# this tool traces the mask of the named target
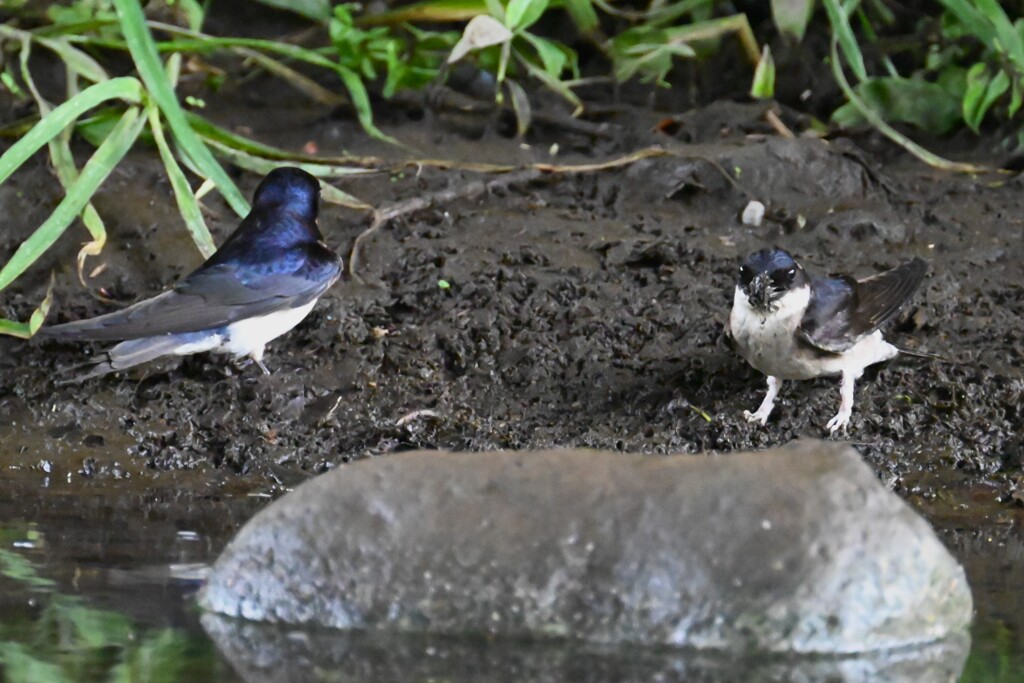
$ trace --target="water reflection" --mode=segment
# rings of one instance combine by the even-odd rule
[[[60,592],[55,582],[38,574],[32,564],[20,554],[0,548],[0,679],[14,683],[86,683],[92,681],[215,681],[233,677],[208,639],[195,632],[177,628],[147,626],[121,612],[97,608],[81,597]]]
[[[954,681],[962,671],[971,642],[966,635],[930,646],[857,657],[829,658],[739,658],[729,655],[627,647],[606,647],[589,644],[560,644],[376,633],[288,629],[205,614],[200,621],[220,650],[247,683],[306,681],[357,682],[374,681],[483,681],[505,683],[581,681],[619,683],[658,681],[755,681],[767,683],[804,681],[918,683],[924,681]]]

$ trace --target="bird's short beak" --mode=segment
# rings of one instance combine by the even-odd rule
[[[771,303],[772,283],[770,276],[766,273],[760,273],[753,279],[748,287],[748,299],[751,305],[756,308],[767,309]]]

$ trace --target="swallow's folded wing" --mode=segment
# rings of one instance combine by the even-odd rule
[[[264,315],[287,308],[305,305],[319,296],[337,280],[341,267],[336,258],[320,262],[314,267],[309,264],[295,273],[260,275],[239,272],[238,268],[225,264],[199,269],[169,290],[119,311],[89,319],[40,329],[41,335],[64,340],[123,340],[215,329],[240,320]]]
[[[843,352],[893,318],[912,296],[923,280],[928,266],[922,259],[913,259],[893,269],[860,281],[847,277],[830,277],[812,281],[812,297],[798,332],[803,341],[820,350],[833,353]]]

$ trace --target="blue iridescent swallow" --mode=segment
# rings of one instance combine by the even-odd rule
[[[95,357],[86,373],[74,379],[82,380],[129,368],[163,356],[179,356],[208,351],[229,354],[237,359],[251,358],[265,374],[270,374],[262,360],[266,344],[292,329],[307,316],[318,299],[342,274],[342,261],[325,243],[317,224],[320,185],[316,178],[298,168],[282,167],[268,173],[255,192],[252,210],[212,256],[204,264],[164,292],[119,311],[85,320],[40,329],[40,335],[66,341],[121,341]]]

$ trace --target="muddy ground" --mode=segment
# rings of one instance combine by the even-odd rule
[[[415,448],[484,449],[577,446],[664,453],[761,449],[802,436],[821,437],[840,400],[835,379],[787,384],[767,427],[741,419],[761,401],[765,381],[731,350],[724,330],[740,258],[773,243],[789,249],[810,269],[866,276],[917,255],[931,263],[926,285],[888,331],[898,343],[944,356],[956,362],[901,361],[870,369],[858,384],[849,438],[886,483],[938,523],[961,556],[973,552],[981,526],[1016,530],[1022,517],[1024,386],[1024,192],[1013,176],[964,177],[932,171],[872,137],[786,140],[765,122],[763,105],[721,102],[678,117],[672,126],[655,127],[664,114],[627,108],[596,133],[538,126],[525,141],[505,137],[492,122],[470,134],[435,115],[385,117],[384,128],[431,158],[510,163],[595,163],[658,144],[667,154],[603,171],[552,173],[403,215],[362,242],[359,271],[331,290],[304,323],[268,348],[269,377],[204,354],[79,384],[54,383],[96,347],[0,338],[0,476],[11,495],[0,498],[0,519],[49,520],[51,546],[104,563],[152,558],[208,559],[253,511],[298,482],[349,460]],[[108,180],[95,202],[111,233],[110,245],[90,266],[106,266],[90,283],[123,303],[154,294],[201,262],[177,216],[170,188],[152,150],[140,148]],[[228,100],[210,103],[212,119],[293,150],[313,141],[321,154],[377,154],[397,160],[410,153],[367,140],[351,120],[299,104],[272,107]],[[22,279],[0,295],[0,314],[25,318],[42,297],[51,269],[58,273],[53,321],[77,319],[112,309],[76,283],[74,255],[87,233],[78,225]],[[56,180],[40,157],[1,187],[0,261],[41,222],[61,196]],[[481,177],[473,172],[420,165],[338,184],[374,206],[463,187]],[[328,242],[346,254],[370,220],[368,214],[325,204],[320,222]],[[208,219],[220,240],[238,223],[220,199],[210,198]],[[744,226],[738,216],[751,197],[768,204],[768,218],[760,228]],[[78,519],[123,527],[103,539],[74,536]],[[179,549],[182,531],[196,529],[204,547]],[[239,172],[239,183],[250,194],[259,178]],[[782,114],[799,133],[802,120]]]
[[[809,269],[867,275],[916,255],[928,259],[932,269],[924,288],[889,331],[897,342],[957,360],[958,365],[904,360],[871,370],[859,384],[850,438],[896,490],[928,497],[937,485],[991,486],[993,499],[1011,499],[1018,484],[1024,343],[1020,335],[1024,303],[1021,184],[1016,179],[950,177],[909,162],[878,166],[850,141],[787,140],[761,133],[760,105],[717,105],[687,117],[680,128],[696,145],[645,130],[643,120],[617,142],[602,142],[592,154],[579,154],[592,140],[542,133],[525,145],[493,134],[471,141],[428,119],[391,128],[433,157],[509,162],[552,161],[548,150],[557,138],[563,151],[554,161],[565,164],[607,160],[653,143],[671,153],[608,171],[544,177],[403,216],[362,244],[359,276],[332,289],[305,324],[271,345],[269,378],[204,355],[78,385],[57,386],[52,382],[93,350],[86,346],[2,339],[0,393],[4,439],[26,440],[22,463],[63,454],[92,479],[118,476],[108,457],[116,454],[123,471],[191,469],[201,464],[254,477],[303,477],[350,459],[416,447],[479,449],[575,445],[662,452],[763,448],[803,435],[820,436],[839,399],[835,379],[789,384],[767,427],[748,425],[737,416],[760,401],[764,381],[731,351],[724,330],[739,258],[772,243],[793,250]],[[108,182],[97,202],[112,234],[110,247],[89,266],[107,266],[92,282],[125,302],[157,292],[200,262],[175,217],[171,191],[151,156],[141,149]],[[40,297],[50,268],[58,271],[56,322],[112,310],[75,283],[70,258],[85,233],[77,227],[28,276],[4,293],[4,313],[23,316]],[[1,245],[6,256],[60,197],[57,185],[41,161],[2,188],[8,219]],[[343,183],[347,191],[376,204],[460,188],[478,177],[468,172],[413,168]],[[274,119],[298,116],[287,110],[268,113],[256,136],[284,145],[307,138],[323,153],[341,153],[351,125],[306,114],[282,140]],[[366,215],[325,205],[321,223],[328,240],[344,253],[367,224]],[[744,227],[737,218],[750,195],[769,204],[769,219],[759,228]],[[233,229],[236,220],[215,200],[211,220],[220,238]],[[431,414],[396,425],[405,415],[424,409]],[[250,192],[259,178],[246,174],[239,181]]]

